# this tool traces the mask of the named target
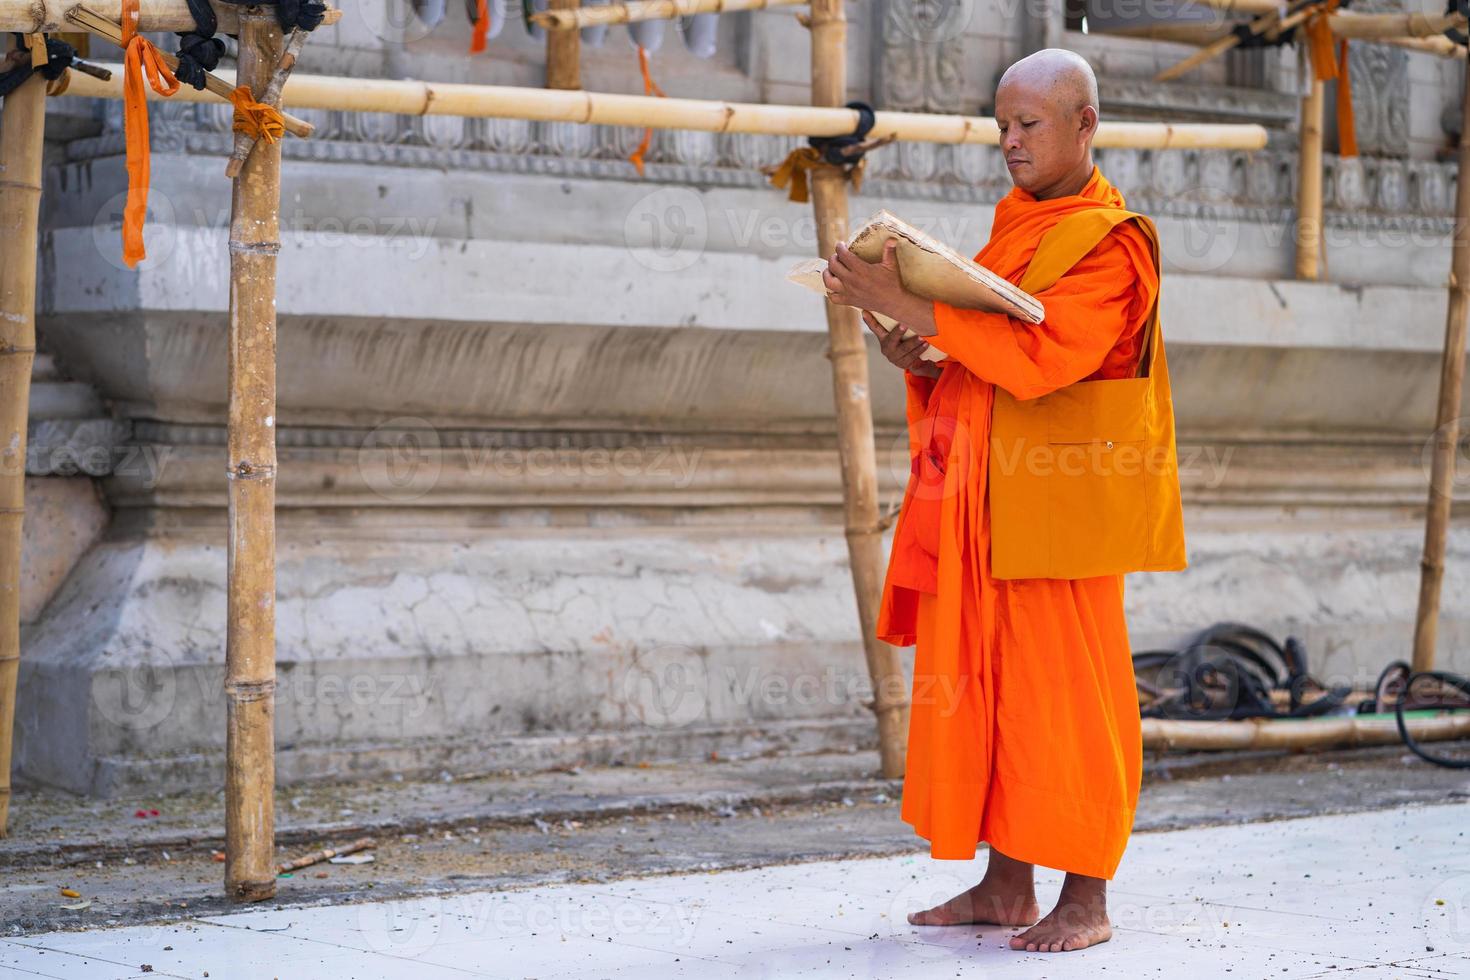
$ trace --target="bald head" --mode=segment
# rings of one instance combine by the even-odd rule
[[[1061,49],[1044,49],[1015,62],[1002,75],[996,90],[995,117],[1001,132],[1001,146],[1014,184],[1041,199],[1078,193],[1092,173],[1091,146],[1098,122],[1098,92],[1095,74],[1088,62],[1077,53]]]

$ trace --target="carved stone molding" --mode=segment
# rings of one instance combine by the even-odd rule
[[[367,115],[318,110],[311,113],[321,135],[283,144],[287,159],[325,163],[350,162],[468,173],[516,173],[618,180],[640,179],[627,159],[643,137],[642,128],[530,122],[517,120]],[[1134,205],[1162,215],[1192,216],[1207,210],[1213,218],[1277,221],[1294,206],[1296,155],[1292,150],[1229,151],[1105,149],[1095,153],[1098,164]],[[1368,156],[1345,160],[1329,154],[1324,159],[1324,194],[1329,222],[1365,227],[1413,225],[1433,230],[1446,228],[1452,205],[1452,164]],[[881,148],[869,154],[863,189],[887,197],[992,204],[1011,188],[996,147],[905,142]],[[753,188],[770,186],[759,168],[777,162],[803,141],[800,137],[654,130],[642,180]],[[227,113],[212,105],[155,105],[153,119],[169,136],[154,141],[154,152],[226,156],[232,142]],[[102,134],[65,143],[66,161],[77,164],[125,152],[120,116],[112,112]]]
[[[1368,156],[1401,157],[1406,156],[1409,143],[1409,101],[1408,52],[1400,48],[1379,44],[1358,44],[1350,46],[1349,65],[1354,121],[1359,152]]]
[[[962,111],[964,50],[962,33],[972,12],[973,0],[881,0],[878,10],[880,29],[877,43],[875,105],[884,109],[939,112]]]

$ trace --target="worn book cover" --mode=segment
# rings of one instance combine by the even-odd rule
[[[853,253],[866,261],[879,261],[888,238],[898,239],[896,255],[901,280],[907,289],[925,298],[939,300],[957,307],[1003,313],[1030,323],[1040,323],[1044,318],[1044,309],[1040,302],[1011,283],[886,210],[880,210],[860,225],[850,236],[846,244]],[[826,296],[822,277],[828,262],[822,258],[812,258],[799,263],[786,275],[789,280]],[[936,362],[948,356],[932,345],[923,357]],[[896,321],[876,312],[874,317],[887,329],[891,329]]]

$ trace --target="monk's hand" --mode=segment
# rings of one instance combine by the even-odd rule
[[[894,316],[908,295],[900,278],[896,255],[897,239],[890,239],[885,242],[882,255],[878,262],[868,262],[851,252],[845,244],[839,243],[823,274],[823,279],[830,301],[838,304],[873,310]]]
[[[942,369],[932,362],[924,360],[922,356],[930,346],[924,338],[916,335],[905,339],[903,324],[897,324],[891,329],[884,329],[870,310],[863,309],[862,314],[863,320],[879,340],[880,350],[889,361],[898,367],[918,376],[938,379]]]

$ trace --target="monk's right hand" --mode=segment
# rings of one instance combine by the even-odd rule
[[[881,351],[886,359],[898,367],[918,376],[929,378],[939,378],[942,369],[936,364],[923,359],[922,355],[930,346],[922,336],[903,337],[904,331],[900,323],[890,330],[883,328],[871,311],[865,309],[861,312],[863,320],[878,339]]]

